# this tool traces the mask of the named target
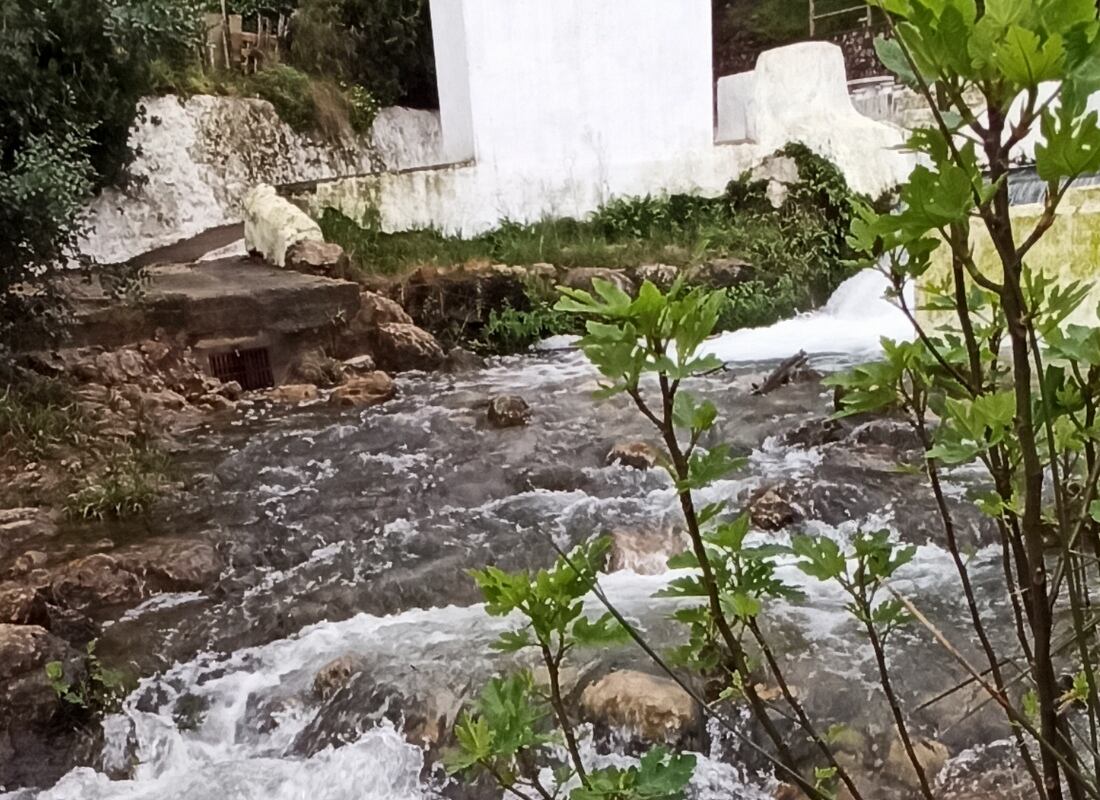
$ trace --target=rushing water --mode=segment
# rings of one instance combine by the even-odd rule
[[[289,415],[257,412],[231,429],[198,433],[188,461],[200,476],[190,496],[162,520],[166,530],[204,528],[218,542],[229,566],[211,592],[157,597],[109,626],[100,647],[105,656],[130,660],[147,677],[108,724],[102,764],[70,772],[40,800],[399,799],[450,793],[430,751],[409,743],[402,729],[406,709],[418,703],[447,718],[500,665],[486,645],[513,622],[486,617],[463,570],[491,562],[510,568],[548,563],[555,543],[566,547],[600,531],[668,528],[677,522],[677,499],[665,476],[603,465],[604,456],[615,440],[654,437],[625,401],[593,402],[597,376],[575,350],[499,360],[485,370],[458,377],[403,375],[400,398],[378,409],[340,412],[324,407]],[[905,506],[918,480],[874,459],[873,448],[853,462],[842,452],[784,446],[774,435],[829,411],[829,396],[818,384],[793,385],[763,399],[749,393],[775,360],[805,348],[823,370],[875,355],[879,336],[909,334],[901,313],[881,299],[884,281],[866,272],[843,285],[825,309],[769,328],[722,335],[708,344],[730,367],[692,387],[718,404],[724,418],[712,437],[751,455],[747,472],[707,490],[708,498],[742,498],[759,485],[780,481],[816,487],[826,513],[806,526],[844,542],[860,524],[887,527],[922,546],[900,581],[948,631],[963,625],[949,559],[922,531],[935,526]],[[815,689],[813,704],[820,713],[859,719],[872,733],[888,724],[854,709],[868,699],[872,664],[834,588],[811,583],[787,566],[783,576],[806,587],[810,600],[776,607],[769,617],[796,684]],[[670,575],[640,576],[624,570],[603,579],[609,595],[657,641],[672,641],[667,602],[651,598]],[[766,778],[713,752],[701,760],[693,786],[698,797],[765,798]],[[907,671],[904,691],[911,697],[927,697],[952,679],[947,659],[932,661],[919,635],[898,639],[896,663],[917,660],[921,669]],[[323,703],[312,691],[317,669],[341,656],[351,656],[359,668],[351,703]],[[535,411],[527,428],[497,431],[484,424],[484,400],[505,391],[526,397]],[[995,554],[980,550],[974,560],[979,587],[995,585]]]

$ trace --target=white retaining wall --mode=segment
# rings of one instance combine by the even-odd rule
[[[131,167],[136,181],[128,190],[106,189],[86,208],[90,230],[80,250],[104,263],[119,262],[161,246],[184,240],[211,228],[243,220],[243,197],[255,184],[280,184],[358,174],[379,168],[402,169],[444,162],[438,115],[434,112],[397,108],[382,109],[370,137],[334,144],[296,133],[280,120],[269,103],[257,99],[197,96],[186,99],[169,96],[144,100],[145,113],[131,131],[130,143],[140,154]]]

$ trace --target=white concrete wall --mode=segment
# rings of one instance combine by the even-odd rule
[[[475,158],[475,150],[470,83],[470,71],[467,57],[468,47],[466,38],[463,0],[434,0],[431,4],[431,18],[441,120],[443,131],[443,150],[448,162],[459,162]]]
[[[141,153],[130,168],[138,180],[127,190],[105,189],[86,209],[90,230],[80,246],[83,253],[105,263],[119,262],[161,246],[184,240],[211,228],[243,220],[243,196],[258,183],[280,184],[358,174],[380,168],[401,169],[445,162],[437,113],[400,108],[382,109],[369,136],[335,144],[298,134],[281,121],[269,103],[255,99],[195,96],[186,100],[168,96],[143,100],[146,112],[131,131],[130,144]]]
[[[385,231],[430,227],[471,236],[508,220],[531,221],[550,216],[586,216],[612,197],[690,193],[711,196],[790,141],[800,141],[839,165],[855,190],[875,196],[905,179],[914,159],[894,149],[904,140],[900,129],[859,116],[848,99],[843,61],[839,48],[823,43],[785,48],[764,54],[756,71],[719,84],[719,131],[738,143],[716,144],[711,99],[709,4],[706,0],[553,0],[433,0],[433,7],[466,8],[463,33],[469,46],[471,113],[477,157],[474,163],[326,183],[300,199],[315,215],[330,206],[359,221],[368,210],[378,210]],[[440,90],[451,84],[441,75]]]
[[[447,24],[444,34],[465,39],[475,156],[478,163],[507,169],[598,170],[607,165],[665,160],[708,148],[713,140],[710,0],[433,0],[432,10],[452,15],[456,4],[463,8],[461,31]],[[452,75],[440,74],[441,105],[449,105],[449,92],[462,93]],[[451,42],[437,39],[437,47],[449,54]]]

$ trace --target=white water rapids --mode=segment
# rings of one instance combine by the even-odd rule
[[[123,713],[107,720],[103,771],[76,768],[46,792],[5,795],[53,800],[405,800],[440,796],[439,773],[425,783],[425,750],[407,742],[400,730],[384,722],[306,756],[294,747],[319,710],[311,691],[314,676],[324,664],[350,653],[369,658],[373,675],[418,674],[444,694],[461,692],[472,678],[492,671],[487,645],[513,621],[488,618],[477,605],[405,611],[388,616],[361,613],[341,621],[315,623],[288,637],[225,655],[205,654],[144,681],[127,701]],[[797,350],[859,358],[874,357],[881,336],[899,338],[911,334],[903,314],[881,298],[886,281],[875,272],[863,272],[843,284],[824,309],[766,328],[720,335],[707,347],[728,362],[754,362],[788,356]],[[773,613],[802,638],[801,660],[809,681],[826,662],[836,680],[861,680],[858,666],[868,655],[851,635],[842,596],[832,587],[810,582],[792,568],[784,568],[783,577],[806,588],[809,602],[783,605]],[[646,629],[660,628],[670,606],[651,598],[670,576],[644,577],[623,570],[602,580],[611,598]],[[726,481],[704,493],[726,497],[764,477],[812,476],[821,455],[766,442],[751,455],[751,479]],[[693,783],[694,797],[758,800],[768,797],[766,780],[703,755]],[[925,544],[899,583],[925,597],[950,596],[955,574],[944,550]],[[558,519],[592,513],[593,506],[614,510],[620,499],[592,497],[580,491],[552,492],[537,490],[493,501],[495,511],[508,502],[535,505]],[[531,359],[499,372],[509,385],[539,391],[554,378],[545,362]],[[893,509],[885,506],[868,519],[832,526],[809,522],[814,531],[846,542],[861,521],[894,528]],[[667,484],[646,490],[641,499],[655,518],[675,507],[675,494]],[[180,725],[179,714],[183,697],[201,700],[205,712],[196,725]],[[392,459],[390,468],[410,469],[427,459],[413,454]],[[416,524],[388,525],[384,535],[416,537]],[[318,547],[309,562],[315,565],[338,554],[339,546]],[[579,356],[556,368],[586,374]],[[992,557],[982,551],[973,562],[980,571]],[[129,775],[114,781],[106,773]]]

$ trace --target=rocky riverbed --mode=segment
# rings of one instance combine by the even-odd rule
[[[386,401],[366,408],[302,396],[294,406],[265,400],[200,423],[176,457],[184,485],[151,516],[143,543],[109,556],[136,575],[145,549],[198,539],[217,565],[202,582],[156,585],[158,592],[127,595],[131,607],[102,621],[97,653],[142,681],[104,728],[51,751],[50,737],[6,734],[1,782],[19,798],[289,798],[310,794],[327,798],[497,797],[488,787],[464,787],[446,778],[437,763],[456,715],[487,677],[508,665],[487,644],[513,621],[487,618],[465,570],[491,563],[509,569],[548,564],[555,548],[608,532],[616,543],[604,588],[662,647],[676,642],[669,601],[652,597],[671,578],[663,560],[679,548],[677,499],[666,476],[647,466],[654,435],[626,402],[592,400],[597,377],[578,352],[568,349],[490,361],[461,372],[399,374]],[[852,337],[854,319],[873,320],[876,298],[858,287],[823,312],[769,332],[736,333],[713,344],[732,364],[691,388],[718,404],[722,420],[705,446],[725,442],[749,458],[748,468],[706,492],[751,509],[757,539],[782,542],[803,529],[845,541],[859,528],[887,529],[919,550],[897,584],[967,650],[965,611],[917,462],[914,442],[902,423],[887,418],[831,423],[832,393],[814,381],[790,385],[761,398],[751,390],[774,365],[772,350],[813,344],[812,367],[824,373],[873,355],[874,336]],[[639,651],[629,647],[610,653],[585,653],[569,682],[572,701],[594,728],[591,759],[626,758],[639,739],[663,738],[703,754],[691,789],[696,797],[772,798],[785,791],[738,740],[707,726]],[[910,796],[913,783],[897,755],[886,707],[875,691],[873,661],[837,593],[786,568],[783,576],[803,584],[809,599],[770,609],[766,618],[799,693],[815,716],[850,727],[844,755],[886,798]],[[958,669],[917,629],[892,644],[903,698],[914,714],[925,757],[946,798],[1019,797],[1001,740],[1008,734],[978,694],[965,690],[939,702],[928,702],[959,679]],[[961,515],[984,608],[1008,623],[991,532],[976,514]],[[5,662],[7,685],[48,703],[41,667],[56,645],[27,626],[18,635],[22,658]],[[89,541],[120,536],[111,525],[88,525],[67,534]],[[952,476],[952,502],[964,509],[968,475]]]

